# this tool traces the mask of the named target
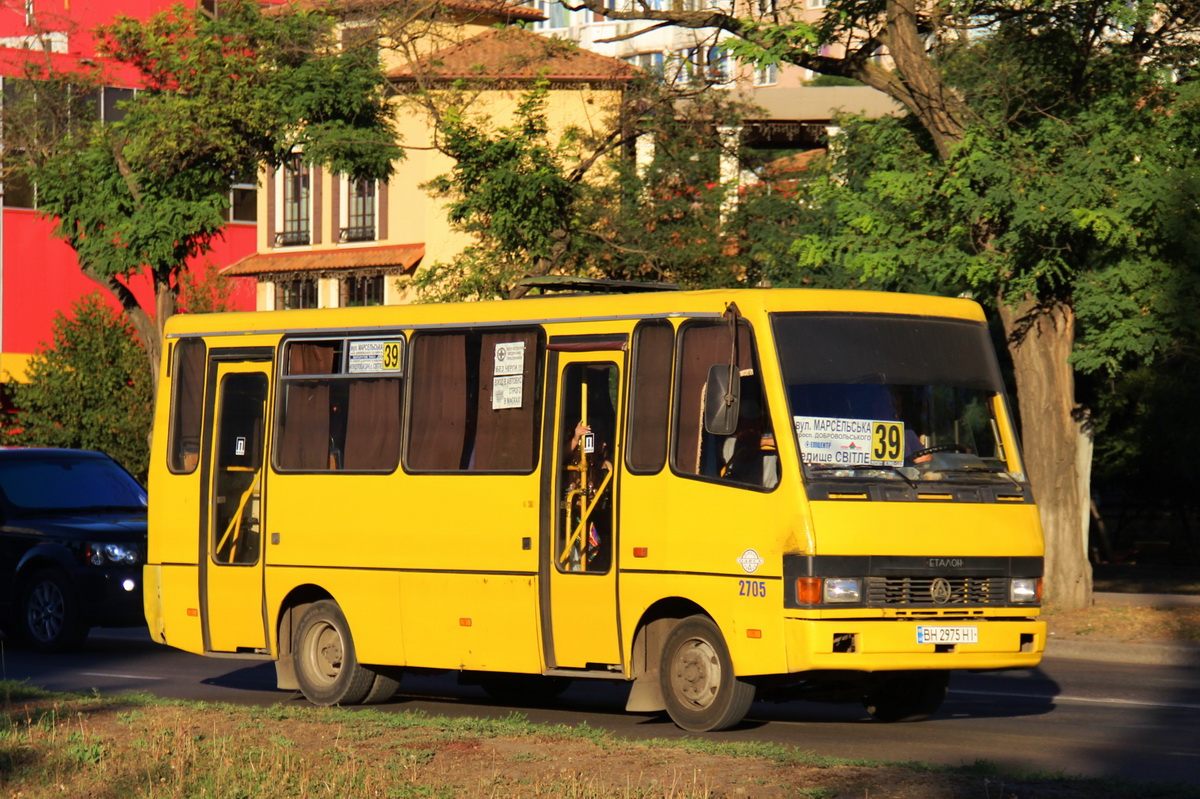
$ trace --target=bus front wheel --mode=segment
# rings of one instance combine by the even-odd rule
[[[682,729],[695,732],[719,731],[735,726],[744,718],[754,698],[755,688],[749,683],[736,677],[728,650],[718,627],[708,616],[696,615],[680,620],[668,636],[663,650],[660,671],[661,687],[668,715]]]
[[[358,664],[350,631],[344,615],[336,603],[329,600],[315,602],[304,614],[296,629],[293,645],[297,681],[304,696],[312,703],[321,706],[358,704],[366,698],[374,686],[376,674]]]
[[[879,721],[890,723],[920,721],[929,717],[939,709],[946,695],[950,671],[933,671],[895,672],[885,676],[864,694],[862,702],[869,714]]]

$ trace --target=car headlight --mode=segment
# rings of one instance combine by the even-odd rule
[[[135,545],[110,543],[106,544],[93,543],[88,546],[88,562],[97,566],[103,565],[107,562],[129,564],[136,564],[140,559],[140,551]]]
[[[1040,601],[1041,587],[1041,578],[1012,578],[1010,585],[1010,599],[1015,604],[1028,604]]]
[[[861,580],[857,578],[824,578],[823,599],[825,603],[857,603],[861,601]]]

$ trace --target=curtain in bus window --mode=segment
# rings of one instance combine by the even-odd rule
[[[283,409],[281,420],[279,450],[279,466],[285,469],[320,470],[329,469],[330,445],[330,416],[329,385],[327,380],[288,381],[284,384]],[[333,371],[334,350],[325,343],[307,343],[295,342],[288,347],[288,374],[329,374]]]
[[[710,367],[717,364],[728,364],[730,356],[730,337],[728,324],[689,325],[683,329],[683,340],[679,358],[677,414],[677,435],[675,457],[676,468],[682,473],[701,474],[702,446],[704,440],[703,413],[703,393]],[[738,367],[743,370],[751,368],[754,361],[749,326],[739,324]]]
[[[375,379],[371,380],[355,380],[350,382],[343,468],[350,470],[377,470],[390,471],[398,464],[400,433],[401,381],[397,379]]]
[[[191,472],[197,467],[199,456],[204,384],[205,344],[199,339],[182,340],[176,345],[174,369],[172,375],[172,409],[169,453],[171,470],[178,472]]]
[[[409,467],[419,470],[457,470],[461,468],[466,431],[467,412],[466,361],[466,336],[462,334],[418,336],[414,341],[411,377],[412,381],[412,414],[410,438],[407,453]]]
[[[632,387],[630,416],[626,447],[628,464],[632,471],[651,473],[661,471],[666,459],[670,402],[670,387],[674,338],[670,323],[649,323],[639,327],[635,335],[634,372],[630,383]]]
[[[480,389],[478,393],[476,433],[470,468],[474,470],[532,470],[535,461],[537,393],[535,387],[538,357],[538,335],[536,331],[510,331],[484,334],[481,343],[479,370]],[[493,409],[493,380],[496,344],[521,342],[525,344],[524,367],[522,378],[522,404],[520,408]]]

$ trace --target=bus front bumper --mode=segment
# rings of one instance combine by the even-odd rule
[[[894,670],[1027,668],[1037,666],[1046,647],[1046,622],[1033,619],[972,618],[927,620],[895,619],[824,619],[820,620],[786,619],[785,624],[789,672],[844,669],[868,671]]]

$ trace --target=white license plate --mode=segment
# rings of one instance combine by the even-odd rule
[[[978,644],[978,628],[974,626],[930,626],[920,625],[916,627],[917,643],[922,644]]]

